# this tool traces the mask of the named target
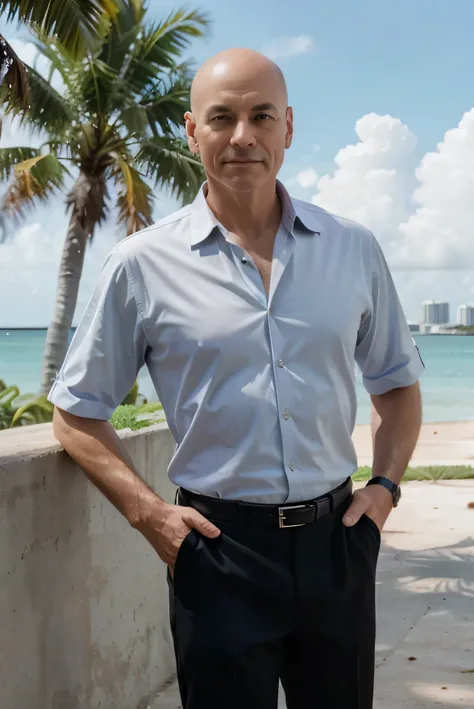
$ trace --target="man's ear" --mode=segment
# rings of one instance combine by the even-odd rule
[[[288,107],[286,113],[286,128],[285,147],[286,149],[290,148],[292,142],[293,136],[293,111],[292,107]]]
[[[192,113],[188,111],[184,116],[186,132],[187,139],[189,148],[193,154],[199,154],[199,148],[195,137],[195,133],[196,125],[194,117]]]

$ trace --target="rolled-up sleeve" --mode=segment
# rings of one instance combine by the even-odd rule
[[[98,283],[72,340],[63,364],[49,393],[48,400],[58,407],[78,416],[103,420],[108,420],[130,390],[146,358],[147,342],[130,272],[117,246],[108,256],[102,268]]]
[[[381,395],[393,389],[410,386],[418,380],[424,370],[424,366],[405,317],[393,280],[381,248],[376,239],[372,237],[371,304],[361,321],[355,353],[355,359],[362,373],[364,387],[370,395]]]

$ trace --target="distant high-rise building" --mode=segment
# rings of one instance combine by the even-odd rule
[[[422,302],[423,313],[422,318],[422,322],[428,324],[449,324],[449,303],[431,300]]]
[[[460,305],[458,312],[458,323],[465,326],[474,326],[474,306],[464,305]]]

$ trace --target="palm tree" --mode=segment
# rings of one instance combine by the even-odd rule
[[[84,56],[86,51],[94,46],[98,37],[105,32],[109,23],[116,16],[117,10],[114,0],[6,0],[1,2],[0,16],[5,16],[8,21],[21,21],[49,36],[55,35],[65,48],[76,59]],[[12,48],[0,33],[0,83],[2,79],[9,86],[12,101],[27,107],[29,93],[28,78],[22,63]]]
[[[8,114],[20,116],[20,121],[36,130],[46,132],[48,139],[39,149],[22,147],[0,149],[0,181],[14,175],[2,202],[5,217],[22,216],[25,208],[38,201],[45,201],[57,190],[65,191],[66,177],[75,180],[65,196],[70,219],[60,263],[55,312],[47,334],[40,392],[47,393],[64,359],[75,309],[86,247],[97,227],[103,224],[110,211],[109,187],[113,186],[116,193],[117,219],[127,236],[152,223],[154,192],[147,179],[162,188],[169,188],[176,198],[189,199],[196,195],[203,178],[202,164],[188,150],[182,133],[183,116],[188,104],[191,79],[190,65],[180,60],[180,55],[194,37],[202,37],[207,26],[207,18],[195,11],[178,10],[159,23],[146,22],[144,0],[119,0],[117,15],[97,49],[80,62],[72,60],[59,41],[41,36],[36,42],[39,52],[47,58],[64,83],[64,90],[58,91],[33,68],[27,66],[30,88],[30,105],[26,111],[9,101],[6,94],[0,95]]]

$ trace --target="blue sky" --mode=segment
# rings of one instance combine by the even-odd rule
[[[198,5],[213,18],[209,41],[195,45],[192,54],[198,62],[229,46],[249,46],[260,51],[280,37],[314,37],[315,50],[302,55],[276,59],[286,75],[296,119],[295,141],[287,164],[304,164],[308,145],[317,144],[321,146],[318,163],[326,162],[329,169],[337,149],[354,139],[354,123],[363,115],[372,111],[394,115],[406,122],[418,137],[420,154],[434,148],[447,128],[456,125],[462,114],[473,106],[474,46],[474,2],[468,0],[398,0],[392,3],[385,0],[330,0],[293,0],[289,2],[271,3],[264,0],[241,0],[236,4],[219,0],[205,0]],[[174,8],[175,3],[152,0],[149,10],[157,16]]]
[[[378,236],[391,267],[408,319],[419,320],[421,301],[430,297],[450,301],[453,322],[459,303],[474,302],[474,209],[472,195],[474,187],[474,41],[474,3],[470,0],[399,0],[395,3],[368,0],[330,0],[294,0],[290,3],[272,3],[262,0],[241,0],[237,3],[205,0],[198,7],[213,20],[207,41],[195,43],[190,52],[198,64],[222,49],[233,46],[248,46],[273,56],[285,73],[295,114],[295,139],[280,176],[294,195],[366,224]],[[0,249],[0,320],[0,326],[48,324],[51,311],[61,242],[66,225],[61,202],[31,215],[17,234],[16,242]],[[88,255],[78,308],[79,315],[93,287],[101,262],[117,236],[112,226],[106,226]],[[176,2],[149,1],[149,15],[160,18],[179,6]],[[163,199],[157,208],[157,217],[173,209],[171,201]],[[13,304],[4,305],[13,285],[20,294]],[[17,136],[7,130],[0,145],[14,144]],[[25,38],[25,33],[6,28],[7,38]]]

